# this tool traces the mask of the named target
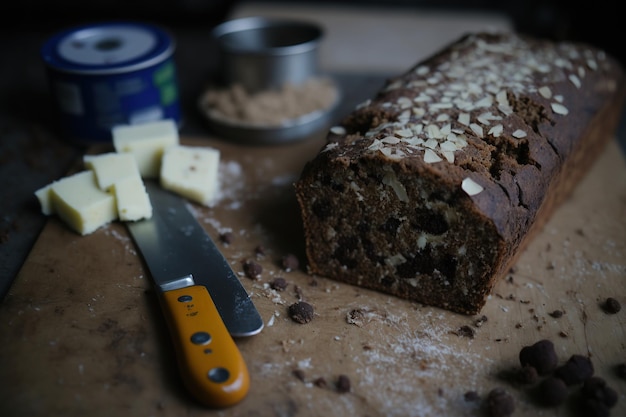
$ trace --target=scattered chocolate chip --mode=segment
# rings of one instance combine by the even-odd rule
[[[256,280],[260,279],[263,268],[260,264],[254,261],[250,260],[246,260],[243,264],[244,273],[248,278]]]
[[[255,250],[255,255],[258,257],[262,257],[266,255],[265,249],[262,245],[258,245],[257,247],[256,245],[254,252]]]
[[[535,368],[539,375],[545,375],[554,370],[558,363],[558,358],[552,342],[546,339],[539,341],[532,345],[523,347],[520,351],[519,358],[522,367],[531,366]]]
[[[288,307],[288,313],[291,319],[298,323],[303,324],[310,322],[314,316],[314,310],[313,306],[303,301],[300,301],[292,304]]]
[[[468,402],[475,402],[479,400],[480,398],[479,394],[475,391],[467,391],[464,395],[464,400]]]
[[[621,309],[621,305],[618,300],[615,299],[611,297],[610,297],[606,299],[602,305],[602,308],[606,314],[614,314],[618,313]]]
[[[536,394],[537,399],[540,404],[547,407],[554,407],[563,403],[568,395],[568,388],[562,379],[552,376],[550,376],[542,381],[537,387]]]
[[[554,375],[562,380],[569,386],[581,383],[586,379],[593,376],[594,370],[593,364],[589,358],[585,356],[577,354],[575,354],[570,357],[566,363],[559,367],[554,371]]]
[[[270,288],[277,291],[284,291],[288,285],[286,280],[284,278],[280,277],[276,277],[270,284]]]
[[[350,392],[351,388],[351,383],[349,378],[345,375],[339,375],[336,385],[338,393],[345,393]]]
[[[452,333],[456,335],[463,337],[474,338],[475,332],[470,326],[464,325],[463,325],[456,331]]]
[[[558,335],[563,338],[567,338],[568,337],[568,333],[564,331],[559,331]]]
[[[549,313],[548,313],[551,317],[556,318],[561,318],[563,316],[564,312],[560,310],[554,310],[553,312]]]
[[[224,244],[229,245],[233,242],[234,238],[234,236],[232,232],[223,232],[225,233],[221,233],[219,236],[220,241]]]
[[[297,270],[299,267],[299,261],[297,257],[295,255],[291,254],[286,254],[281,260],[281,265],[286,272],[289,272],[293,270]]]
[[[501,388],[495,388],[490,391],[486,400],[487,409],[491,417],[508,417],[513,413],[515,409],[515,405],[513,397]]]
[[[325,388],[327,385],[325,378],[321,377],[319,377],[314,380],[314,385],[321,388]]]
[[[585,398],[590,399],[597,400],[609,408],[612,408],[617,403],[618,399],[617,392],[607,385],[605,380],[599,377],[590,377],[585,380],[581,389],[581,393]]]
[[[295,377],[301,381],[305,382],[305,374],[303,370],[299,369],[296,369],[292,371],[292,373]]]
[[[520,383],[527,384],[533,384],[538,381],[539,375],[536,369],[532,366],[527,365],[521,368],[518,379]]]
[[[488,321],[488,320],[487,316],[483,315],[481,317],[477,318],[474,322],[475,327],[481,327],[484,323]]]

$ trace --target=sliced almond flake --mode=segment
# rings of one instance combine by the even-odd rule
[[[391,144],[395,144],[400,143],[401,140],[398,138],[394,136],[388,136],[380,140],[382,143]]]
[[[453,107],[453,104],[451,103],[437,102],[439,103],[434,103],[429,106],[430,111],[435,110],[448,109]]]
[[[405,110],[397,117],[400,119],[410,119],[411,111],[409,110]]]
[[[469,196],[473,196],[478,194],[484,190],[484,188],[470,178],[465,178],[462,182],[461,187]]]
[[[434,163],[442,161],[442,158],[438,156],[435,152],[430,149],[426,149],[424,153],[424,162],[427,163]]]
[[[371,104],[371,99],[368,99],[364,101],[356,106],[356,108],[357,110],[368,106]]]
[[[423,130],[423,124],[419,123],[412,126],[411,127],[412,131],[417,135],[421,134]]]
[[[591,70],[595,71],[598,69],[598,65],[596,61],[595,60],[590,58],[591,59],[587,59],[587,65]]]
[[[555,101],[560,102],[558,103],[563,103],[564,99],[565,98],[561,95],[555,95],[554,97]]]
[[[346,129],[342,126],[334,126],[330,128],[330,132],[337,135],[344,135],[347,133]]]
[[[488,134],[493,136],[494,137],[498,137],[502,134],[503,130],[503,125],[501,124],[499,124],[494,126],[489,130]]]
[[[401,97],[397,99],[396,102],[402,109],[404,109],[412,107],[412,100],[407,97]]]
[[[426,128],[426,133],[429,138],[441,138],[442,136],[441,132],[438,126],[433,124],[429,124]]]
[[[470,114],[468,113],[460,113],[458,117],[458,122],[466,126],[469,126],[470,122]]]
[[[475,123],[471,123],[469,126],[472,131],[479,137],[482,138],[483,136],[483,130],[481,126]]]
[[[394,135],[395,134],[403,138],[413,137],[413,133],[411,129],[405,128],[406,129],[401,129],[394,131]]]
[[[552,103],[551,106],[553,111],[558,114],[563,115],[567,115],[569,112],[567,108],[563,105],[559,103]]]
[[[453,152],[457,150],[457,147],[455,143],[451,141],[447,140],[447,141],[441,143],[440,145],[440,149],[445,152],[446,151],[448,151]]]
[[[402,81],[400,80],[398,80],[388,85],[385,90],[388,91],[400,88],[401,86],[402,88]]]
[[[436,148],[439,144],[439,143],[436,139],[432,138],[434,139],[428,139],[424,144],[425,147],[432,149],[436,149]]]
[[[442,151],[442,154],[446,160],[450,163],[454,163],[455,158],[454,153],[454,151]]]
[[[484,125],[490,125],[490,120],[486,112],[477,117],[477,121]]]
[[[368,148],[370,150],[378,150],[382,147],[382,143],[380,140],[376,139],[372,142]]]
[[[331,142],[326,145],[322,152],[326,152],[331,150],[339,146],[340,145],[336,142]]]
[[[583,66],[579,66],[578,69],[578,75],[580,78],[584,78],[586,75],[586,71],[584,67]]]
[[[491,96],[487,96],[474,103],[475,107],[479,108],[482,107],[489,107],[492,105],[493,101],[492,97]]]
[[[407,144],[407,145],[416,147],[416,149],[422,149],[422,145],[425,143],[423,139],[421,138],[415,137],[411,137],[413,138],[409,138],[403,141],[403,143]]]
[[[414,114],[419,117],[421,117],[425,115],[426,114],[426,110],[420,107],[417,107],[413,108],[413,114]]]
[[[381,104],[381,107],[385,108],[389,108],[392,107],[392,103],[390,102],[385,102]]]
[[[512,134],[513,137],[518,138],[518,139],[523,138],[527,136],[527,133],[524,131],[520,129],[516,129]]]
[[[552,93],[551,89],[547,86],[543,86],[538,89],[539,94],[543,97],[547,99],[549,99],[552,97]]]
[[[568,78],[577,88],[580,88],[581,86],[581,82],[579,78],[574,74],[570,74]]]
[[[508,116],[512,114],[513,113],[513,109],[511,107],[507,106],[498,106],[498,110],[503,114],[506,116]]]
[[[429,67],[421,65],[423,66],[418,66],[415,71],[417,75],[425,75],[430,72]]]
[[[507,94],[506,90],[501,90],[497,92],[496,97],[496,101],[501,105],[509,105],[508,100]]]
[[[451,133],[451,125],[452,124],[448,123],[441,127],[440,131],[442,136],[440,137],[445,137]]]
[[[435,76],[431,77],[430,77],[426,80],[428,84],[434,85],[439,83],[440,82],[440,78]]]
[[[415,102],[419,103],[422,102],[427,102],[432,101],[432,98],[429,96],[423,93],[419,93],[421,94],[415,98],[414,101]]]
[[[436,119],[437,122],[443,122],[449,120],[450,116],[449,115],[445,113],[442,113],[438,115]]]

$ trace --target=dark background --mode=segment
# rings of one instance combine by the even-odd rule
[[[509,16],[519,32],[537,35],[559,40],[579,40],[588,42],[605,49],[625,62],[626,49],[620,44],[625,34],[623,16],[618,11],[618,3],[605,0],[585,2],[577,2],[558,0],[499,0],[347,0],[341,1],[319,0],[315,4],[342,4],[396,8],[401,7],[443,10],[500,12]],[[0,16],[4,22],[1,31],[8,33],[27,30],[48,31],[76,23],[91,23],[95,20],[116,18],[149,20],[175,27],[188,27],[209,28],[224,19],[227,12],[236,5],[237,1],[211,0],[5,0],[0,7]]]

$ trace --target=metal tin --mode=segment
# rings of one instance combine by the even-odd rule
[[[65,136],[79,143],[94,143],[111,141],[111,127],[124,124],[135,124],[169,118],[180,124],[179,95],[173,58],[174,43],[166,31],[153,25],[127,22],[109,22],[72,28],[56,34],[45,42],[41,50],[41,56],[46,65],[51,91],[59,111],[61,126]]]

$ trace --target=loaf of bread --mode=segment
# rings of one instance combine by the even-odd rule
[[[587,45],[550,42],[509,33],[497,34],[468,34],[396,78],[390,79],[375,97],[360,105],[337,126],[330,129],[327,143],[305,167],[295,186],[303,220],[309,271],[311,273],[467,315],[480,312],[497,280],[507,273],[526,244],[556,208],[562,202],[614,134],[622,109],[626,89],[623,71],[614,59]]]

